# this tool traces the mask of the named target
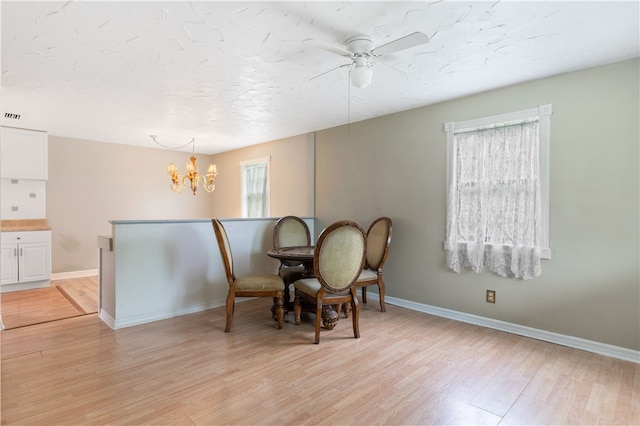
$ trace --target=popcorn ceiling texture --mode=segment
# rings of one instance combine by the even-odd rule
[[[48,131],[50,135],[159,148],[148,136],[154,133],[162,144],[177,148],[195,137],[198,153],[212,154],[384,115],[513,84],[638,56],[638,2],[509,2],[505,1],[435,2],[78,2],[2,2],[2,125],[16,125],[16,120],[4,117],[6,113],[20,115],[19,127]],[[419,30],[431,38],[429,43],[381,58],[373,68],[373,83],[363,91],[349,86],[348,65],[311,80],[315,76],[350,62],[344,55],[345,41],[353,35],[368,35],[376,47]]]

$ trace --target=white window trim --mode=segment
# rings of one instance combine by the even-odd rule
[[[541,258],[551,259],[549,231],[549,208],[550,186],[550,119],[552,112],[552,104],[544,104],[535,108],[514,112],[475,119],[457,122],[445,122],[444,127],[447,145],[446,154],[446,206],[449,206],[450,198],[449,190],[452,177],[455,172],[455,163],[452,156],[455,151],[455,134],[473,130],[482,127],[502,124],[508,122],[515,122],[538,118],[539,123],[539,156],[541,203],[541,219],[538,224],[540,231]]]
[[[271,156],[267,156],[250,160],[240,161],[239,163],[240,167],[241,181],[241,204],[242,216],[243,218],[247,217],[246,194],[245,175],[244,170],[245,166],[257,164],[261,164],[266,163],[267,168],[266,195],[266,217],[270,216],[270,166]]]

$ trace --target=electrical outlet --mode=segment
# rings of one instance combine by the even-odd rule
[[[486,302],[489,303],[495,303],[495,297],[496,295],[494,290],[487,290],[486,293]]]

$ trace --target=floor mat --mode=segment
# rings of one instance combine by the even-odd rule
[[[56,286],[45,288],[4,293],[0,295],[1,299],[1,305],[2,321],[5,329],[9,329],[74,317],[87,314],[84,310],[74,303]]]

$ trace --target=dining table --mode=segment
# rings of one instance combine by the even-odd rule
[[[267,252],[267,256],[280,260],[295,262],[300,262],[303,266],[302,279],[309,278],[315,278],[314,267],[314,260],[315,246],[290,246],[271,249]],[[331,305],[323,306],[322,317],[323,325],[325,329],[330,330],[334,328],[339,318],[339,312]],[[288,287],[285,292],[285,309],[289,310],[293,310],[293,303],[290,302]],[[302,304],[302,311],[316,313],[316,305]]]

